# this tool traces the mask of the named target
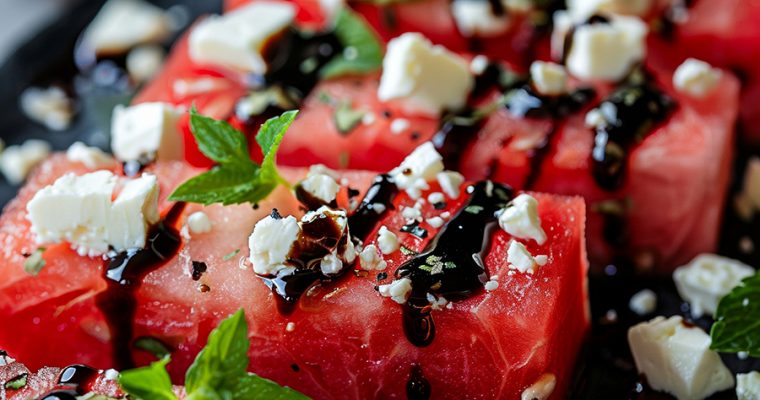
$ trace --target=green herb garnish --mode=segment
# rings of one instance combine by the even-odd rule
[[[344,49],[342,54],[337,55],[321,68],[319,72],[322,78],[331,78],[344,75],[371,72],[377,70],[381,67],[383,58],[383,46],[370,25],[359,15],[345,7],[337,17],[334,32]]]
[[[27,385],[28,374],[24,373],[12,379],[7,381],[4,386],[5,389],[17,390],[22,388]]]
[[[279,175],[275,163],[276,152],[284,134],[296,116],[298,111],[288,111],[277,117],[269,119],[261,127],[256,137],[265,158],[260,166],[252,160],[248,152],[248,142],[243,134],[224,121],[220,121],[198,114],[194,108],[190,112],[190,122],[192,132],[202,153],[218,164],[210,170],[192,178],[180,185],[169,198],[172,201],[183,201],[207,205],[215,203],[226,205],[245,203],[255,203],[265,198],[280,184],[291,186],[288,182]]]
[[[185,382],[186,398],[193,400],[239,399],[258,400],[303,400],[309,398],[299,393],[253,374],[247,372],[249,362],[248,351],[250,344],[248,337],[248,325],[241,310],[222,322],[209,336],[207,344],[199,354],[186,373]],[[148,366],[122,372],[119,381],[123,389],[130,395],[138,399],[149,400],[178,400],[173,391],[170,378],[166,370],[170,358],[166,357]]]
[[[134,343],[134,347],[141,350],[148,352],[160,359],[168,356],[170,352],[166,345],[156,338],[147,336],[142,336],[144,337],[137,338]]]
[[[24,271],[29,274],[35,276],[39,274],[39,273],[46,264],[46,262],[43,257],[43,254],[46,249],[45,247],[38,247],[32,254],[28,256],[24,263]]]
[[[352,131],[362,120],[366,112],[361,110],[352,109],[350,101],[341,101],[334,111],[334,121],[338,130],[341,134],[346,135]]]
[[[711,349],[721,352],[735,353],[740,352],[746,352],[753,357],[760,357],[760,351],[760,299],[760,274],[756,274],[745,279],[728,294],[721,299],[716,310],[715,321],[711,329]]]
[[[419,254],[419,253],[402,245],[401,247],[400,245],[400,250],[403,255],[412,256]]]
[[[228,261],[237,255],[240,251],[240,249],[236,249],[231,252],[223,256],[223,261]]]

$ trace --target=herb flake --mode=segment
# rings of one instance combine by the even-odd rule
[[[46,249],[45,247],[38,247],[32,254],[28,256],[24,263],[24,271],[29,274],[35,276],[39,274],[39,273],[46,264],[46,260],[42,257]]]
[[[12,379],[7,381],[4,386],[5,389],[16,390],[23,388],[27,385],[28,373],[22,373],[22,374]]]

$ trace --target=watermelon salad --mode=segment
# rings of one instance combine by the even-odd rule
[[[753,49],[760,45],[750,26],[757,7],[754,1],[602,0],[225,0],[217,12],[187,19],[187,10],[142,0],[108,0],[77,38],[71,60],[78,70],[68,83],[27,88],[17,100],[24,115],[49,130],[82,131],[77,122],[106,107],[106,128],[62,147],[37,138],[11,145],[0,152],[0,171],[15,190],[0,218],[0,399],[373,399],[760,398],[760,307],[760,281],[755,274],[760,204],[760,160],[756,146]]]

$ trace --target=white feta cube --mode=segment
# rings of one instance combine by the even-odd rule
[[[378,91],[378,98],[382,101],[396,100],[403,104],[407,111],[436,117],[444,110],[458,110],[466,105],[467,98],[474,85],[474,79],[469,69],[468,62],[459,56],[438,45],[434,45],[419,33],[406,33],[389,41],[383,63],[383,70]]]
[[[310,172],[307,176],[301,183],[301,187],[312,196],[320,200],[326,204],[328,204],[335,200],[337,195],[340,190],[340,186],[334,178],[329,175],[321,173],[314,173]]]
[[[700,254],[688,264],[677,268],[672,275],[680,296],[690,304],[691,314],[696,318],[706,314],[711,315],[715,313],[719,300],[727,294],[745,278],[754,274],[754,269],[736,260],[712,254]]]
[[[555,63],[539,61],[534,61],[530,67],[531,82],[539,94],[551,96],[560,95],[567,92],[567,74],[563,66]]]
[[[539,379],[521,393],[521,400],[545,400],[549,398],[553,392],[556,386],[556,375],[549,373],[547,373],[540,376]]]
[[[112,140],[111,144],[114,155],[121,161],[134,161],[145,157],[163,160],[179,160],[183,158],[182,136],[178,129],[177,124],[180,113],[170,104],[158,102],[151,102],[134,105],[129,107],[117,106],[114,110],[111,129]]]
[[[270,215],[257,222],[252,233],[249,238],[250,260],[253,266],[254,272],[261,275],[275,275],[279,272],[291,268],[285,264],[293,245],[298,238],[301,230],[297,220],[293,216],[289,216],[281,218],[275,218]]]
[[[159,222],[158,202],[159,186],[155,176],[146,174],[139,178],[127,181],[123,186],[116,199],[112,200],[114,192],[120,180],[109,171],[98,171],[83,175],[67,174],[57,180],[52,184],[38,191],[27,205],[28,218],[31,223],[31,230],[39,244],[68,242],[82,255],[96,256],[106,253],[111,246],[116,252],[145,247],[147,232],[151,225]]]
[[[383,270],[387,268],[387,263],[379,253],[377,247],[371,244],[364,247],[359,256],[360,265],[361,269],[368,271],[379,270]]]
[[[760,400],[760,372],[756,371],[752,371],[748,373],[737,374],[736,379],[737,380],[736,393],[738,400]]]
[[[429,189],[428,182],[434,180],[444,167],[442,156],[436,150],[432,142],[425,142],[414,150],[409,156],[407,156],[399,166],[390,171],[391,176],[398,188],[406,191],[412,199],[416,199],[420,198],[422,190]]]
[[[500,214],[498,220],[500,227],[506,232],[515,237],[522,239],[531,239],[540,245],[546,242],[547,237],[541,225],[541,221],[538,212],[538,201],[532,196],[528,194],[519,194]]]
[[[491,3],[486,1],[456,0],[451,3],[451,9],[454,20],[460,33],[466,37],[491,37],[500,35],[507,31],[510,25],[510,21],[505,11],[502,15],[495,15]]]
[[[207,233],[211,231],[213,226],[212,222],[208,215],[204,211],[199,211],[191,214],[187,219],[187,223],[190,233],[195,234],[200,234]]]
[[[533,256],[524,245],[512,239],[507,251],[507,261],[509,264],[509,268],[517,270],[522,273],[533,274],[541,266],[545,265],[549,259],[544,255]]]
[[[709,94],[717,87],[722,75],[722,71],[703,61],[692,58],[688,58],[676,70],[673,76],[673,86],[679,91],[693,97],[700,98]]]
[[[41,140],[30,139],[20,145],[15,145],[7,147],[0,155],[0,170],[3,174],[9,183],[16,185],[22,183],[35,166],[36,166],[49,156],[51,148],[48,142]]]
[[[392,283],[378,286],[378,290],[381,295],[385,297],[390,297],[394,301],[400,304],[406,303],[411,292],[412,288],[411,280],[408,278],[401,278],[403,279],[394,280]]]
[[[646,38],[648,31],[647,24],[635,17],[614,16],[610,19],[609,23],[596,23],[577,26],[573,33],[572,43],[566,58],[566,65],[569,72],[576,77],[589,80],[618,81],[622,79],[629,73],[633,66],[644,59],[646,52]]]
[[[460,196],[460,186],[464,183],[465,179],[463,175],[457,172],[453,171],[444,171],[437,174],[436,177],[441,189],[449,198],[456,199]]]
[[[389,230],[386,226],[382,226],[378,232],[377,244],[382,254],[387,255],[397,251],[400,247],[399,241],[397,235]]]
[[[657,296],[652,290],[648,289],[643,289],[632,296],[629,302],[629,308],[635,313],[642,316],[652,313],[656,309],[657,303]]]
[[[106,3],[86,30],[84,36],[84,45],[90,47],[96,54],[120,54],[139,44],[162,41],[170,32],[170,20],[163,10],[145,1],[139,0],[110,0]]]
[[[62,89],[54,86],[44,89],[35,87],[31,87],[23,91],[20,97],[19,102],[20,108],[28,118],[45,126],[49,129],[58,131],[68,129],[74,116],[73,103]]]
[[[254,74],[263,74],[267,72],[267,63],[262,53],[267,43],[291,24],[295,16],[295,7],[287,2],[258,1],[220,16],[213,16],[204,20],[195,27],[190,34],[189,41],[189,53],[192,60],[197,63],[218,65]]]
[[[711,338],[698,327],[685,324],[679,315],[667,319],[660,317],[634,326],[628,330],[628,339],[638,372],[645,376],[650,387],[656,390],[669,393],[680,399],[703,399],[716,392],[733,387],[734,381],[732,374],[722,362],[718,354],[710,349]]]
[[[91,147],[81,142],[74,142],[68,149],[66,153],[67,158],[69,161],[81,163],[90,169],[103,169],[115,166],[115,160],[108,154],[96,147]]]

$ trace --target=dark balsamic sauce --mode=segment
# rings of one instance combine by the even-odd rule
[[[296,198],[306,209],[311,211],[316,210],[323,206],[328,206],[331,208],[335,209],[338,207],[336,202],[338,201],[334,200],[328,203],[318,198],[303,188],[302,184],[298,184],[295,188],[295,194]]]
[[[387,211],[394,208],[393,201],[399,191],[396,185],[387,174],[382,174],[375,177],[374,181],[367,191],[359,206],[349,218],[348,224],[352,235],[361,241],[364,241]],[[385,209],[378,213],[374,208],[379,205]]]
[[[435,328],[427,295],[431,293],[452,300],[463,299],[481,291],[488,277],[483,259],[490,246],[490,239],[497,220],[495,213],[509,202],[513,193],[510,187],[488,181],[481,181],[467,188],[470,197],[459,212],[445,225],[420,254],[402,264],[396,272],[396,278],[409,278],[412,282],[412,290],[404,309],[403,326],[408,339],[414,346],[423,347],[429,345],[435,337]]]
[[[431,386],[428,380],[424,377],[422,369],[419,365],[416,364],[411,367],[410,376],[407,382],[406,388],[407,400],[426,400],[430,399],[432,392]]]
[[[415,236],[420,239],[426,238],[428,234],[427,230],[419,226],[419,223],[416,221],[405,225],[400,228],[400,231],[411,234]]]
[[[61,370],[58,380],[58,385],[69,388],[80,395],[83,395],[93,390],[91,389],[98,377],[99,371],[88,366],[78,364],[76,365],[71,365]]]
[[[675,103],[671,98],[648,83],[646,78],[643,82],[626,84],[614,92],[597,107],[605,121],[595,128],[595,136],[592,154],[592,174],[601,188],[610,191],[616,190],[623,184],[629,151],[653,131],[657,124],[664,122],[675,108]]]
[[[131,351],[133,336],[133,321],[137,304],[135,297],[136,290],[140,287],[142,279],[149,273],[161,267],[177,253],[181,244],[181,237],[175,226],[185,207],[185,203],[176,203],[167,214],[164,220],[150,230],[145,248],[125,251],[106,261],[104,272],[107,288],[96,296],[96,304],[101,311],[108,324],[111,335],[112,354],[116,368],[121,370],[135,367]]]
[[[192,262],[192,269],[191,276],[194,281],[198,281],[207,270],[208,268],[207,264],[205,262],[193,261]]]

